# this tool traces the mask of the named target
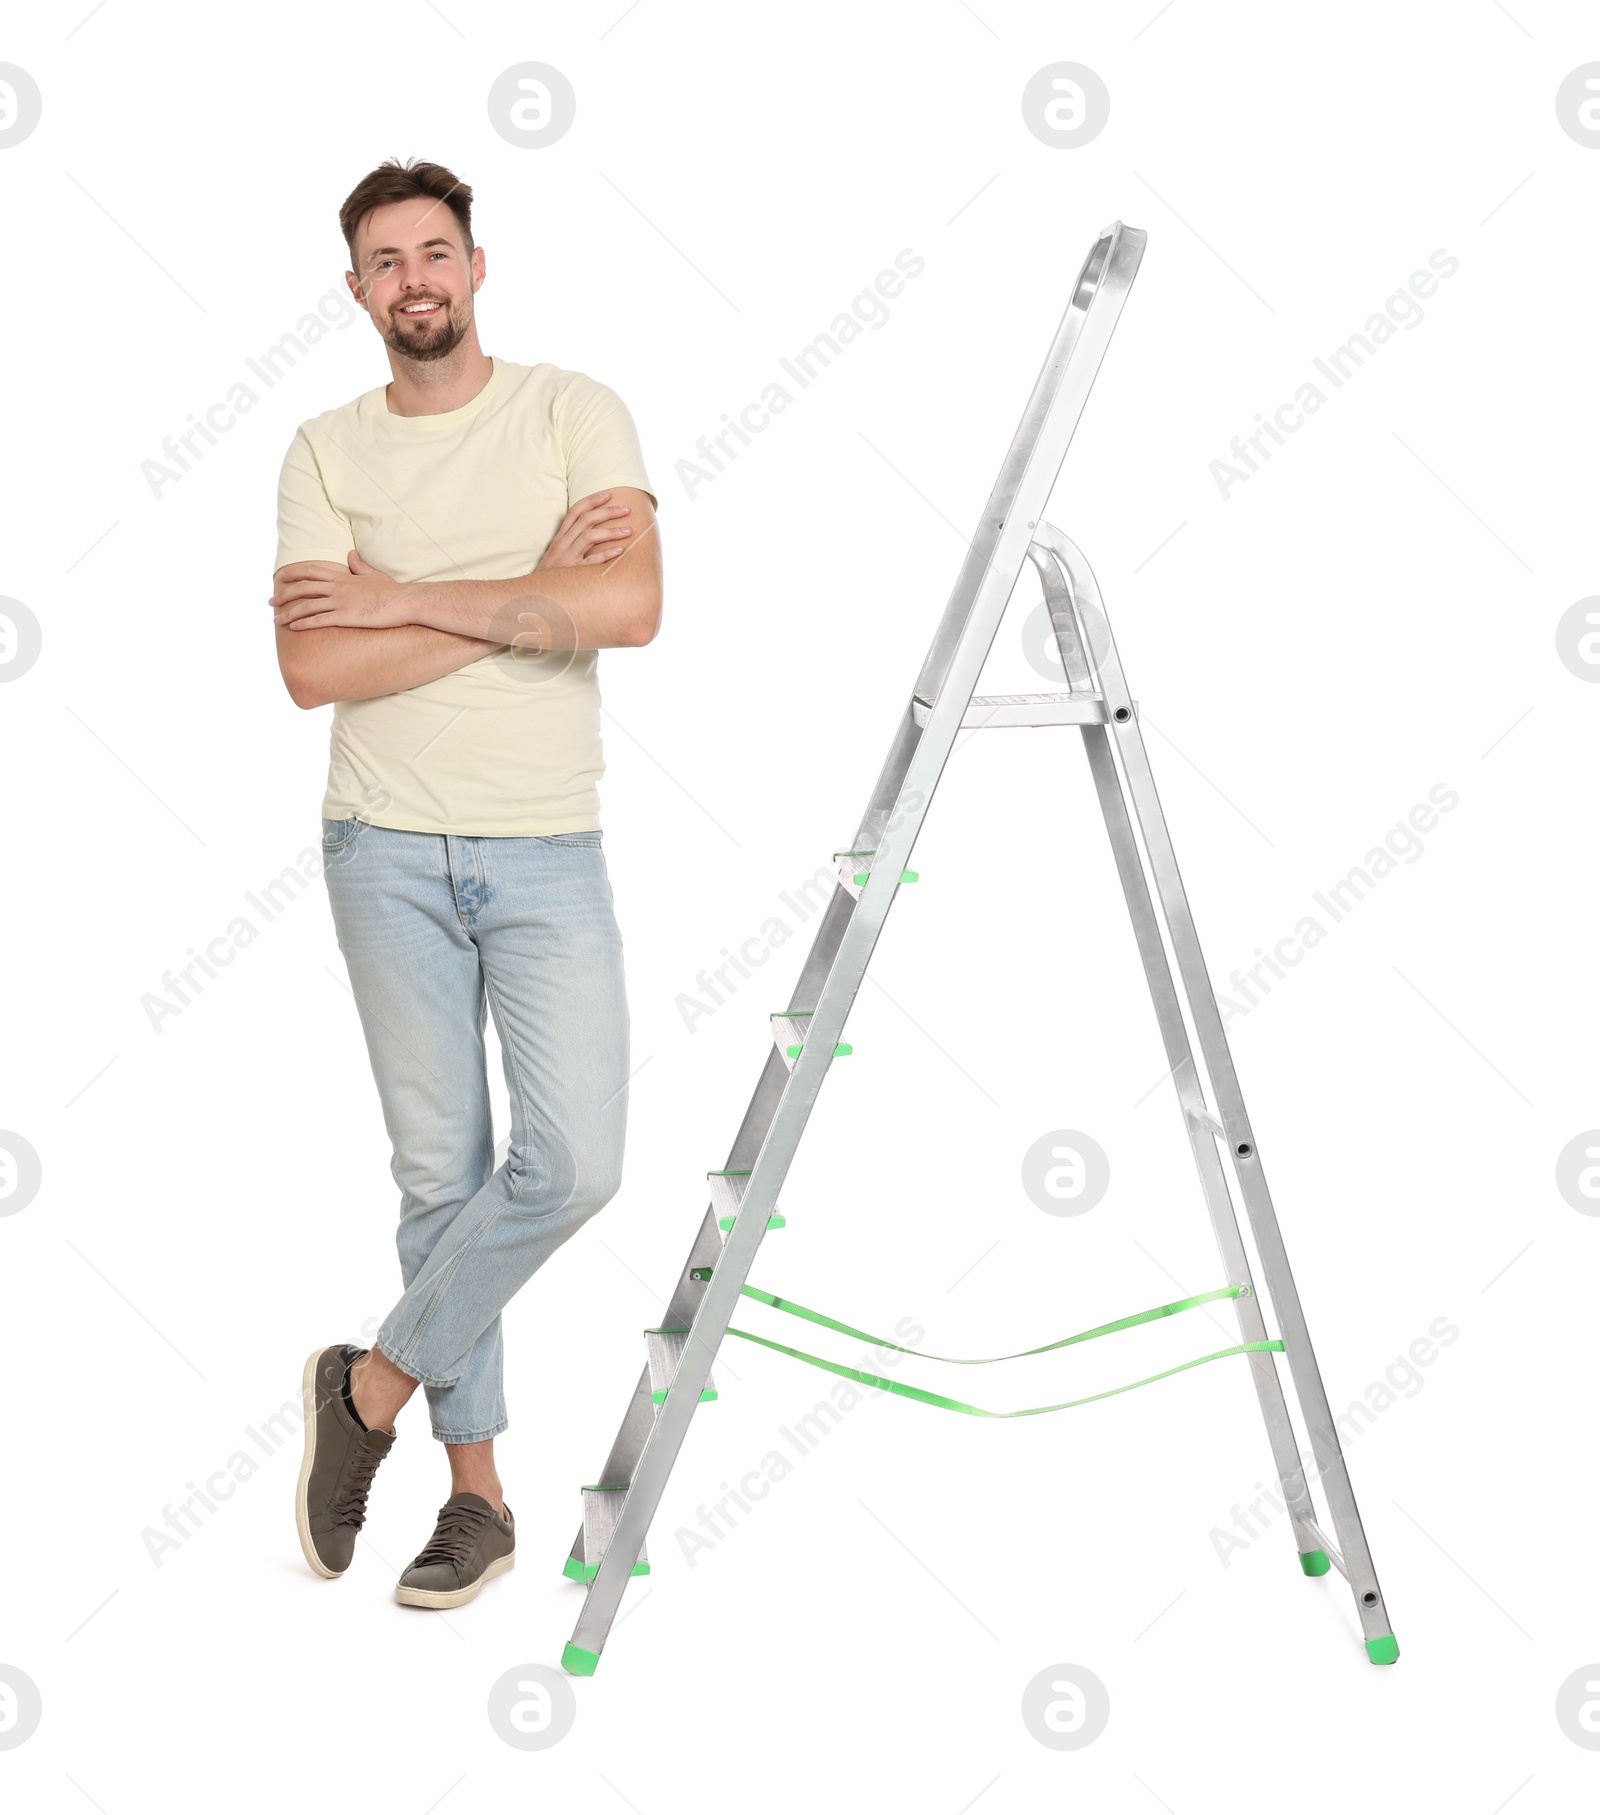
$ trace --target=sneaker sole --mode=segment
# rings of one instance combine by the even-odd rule
[[[308,1495],[317,1431],[314,1398],[316,1366],[325,1350],[325,1346],[312,1352],[304,1367],[302,1385],[302,1404],[304,1423],[304,1452],[296,1491],[296,1518],[298,1534],[306,1560],[317,1574],[326,1579],[337,1579],[344,1571],[331,1569],[318,1556],[309,1525]]]
[[[476,1582],[455,1591],[431,1591],[396,1585],[396,1600],[402,1604],[432,1609],[440,1609],[458,1606],[474,1598],[487,1581],[510,1570],[516,1561],[514,1550],[490,1563]]]

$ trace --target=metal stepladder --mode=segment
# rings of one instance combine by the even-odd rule
[[[837,853],[840,877],[785,1013],[772,1016],[774,1043],[723,1170],[709,1174],[713,1194],[659,1329],[646,1332],[647,1361],[600,1479],[583,1489],[584,1521],[564,1572],[588,1587],[562,1666],[575,1676],[593,1673],[630,1575],[648,1572],[644,1541],[698,1402],[715,1396],[709,1373],[766,1229],[781,1224],[777,1198],[832,1059],[847,1050],[840,1037],[898,886],[916,877],[905,866],[959,731],[1019,725],[1075,725],[1081,732],[1222,1262],[1233,1285],[1242,1341],[1263,1346],[1247,1355],[1302,1567],[1308,1576],[1337,1568],[1348,1581],[1371,1662],[1392,1664],[1398,1653],[1158,798],[1141,733],[1095,580],[1077,545],[1041,519],[1144,251],[1147,234],[1118,222],[1101,232],[1089,253],[985,509],[850,850]],[[974,688],[1025,562],[1039,573],[1069,687],[1050,693],[975,698]],[[1320,1525],[1275,1357],[1282,1350],[1327,1502],[1334,1535]],[[1281,1339],[1271,1343],[1230,1190],[1230,1174],[1245,1210]]]

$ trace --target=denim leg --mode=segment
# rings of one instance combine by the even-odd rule
[[[614,1196],[620,1183],[627,1108],[629,1022],[619,933],[599,833],[520,838],[447,837],[447,859],[463,924],[477,944],[489,1010],[495,1017],[510,1099],[510,1140],[506,1160],[438,1234],[425,1263],[379,1331],[377,1344],[397,1365],[425,1381],[443,1384],[464,1381],[476,1346],[507,1302],[556,1249]]]
[[[397,1242],[403,1286],[416,1280],[437,1243],[493,1172],[492,1129],[483,1040],[486,1006],[479,951],[457,913],[443,836],[334,821],[325,822],[324,869],[339,944],[346,961],[392,1146],[391,1170],[401,1195]],[[453,1383],[425,1383],[433,1434],[445,1442],[480,1441],[506,1428],[499,1317],[478,1334]]]

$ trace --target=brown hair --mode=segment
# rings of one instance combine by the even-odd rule
[[[430,196],[448,205],[460,227],[469,257],[474,249],[471,227],[472,190],[443,165],[421,160],[400,161],[391,158],[362,178],[340,207],[339,222],[350,253],[352,270],[356,269],[355,238],[360,224],[373,209],[396,201]]]

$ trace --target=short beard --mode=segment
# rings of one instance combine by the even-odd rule
[[[417,363],[429,363],[448,357],[464,340],[471,324],[471,312],[464,305],[459,315],[448,301],[441,312],[446,322],[446,331],[432,336],[425,342],[410,340],[399,326],[397,314],[391,316],[390,325],[382,335],[386,345],[393,351]]]

